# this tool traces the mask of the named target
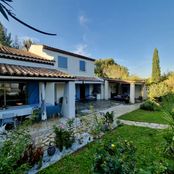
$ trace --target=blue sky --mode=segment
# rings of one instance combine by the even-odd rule
[[[23,26],[12,19],[8,22],[0,15],[0,19],[3,24],[13,36],[17,35],[20,40],[30,37],[36,42],[86,55],[97,59],[100,58],[114,58],[118,63],[128,67],[131,73],[144,77],[148,77],[151,73],[151,66],[153,51],[155,47],[158,48],[161,64],[162,72],[166,72],[174,69],[174,0],[50,0],[14,0],[13,5],[17,17],[40,29],[48,32],[57,33],[56,37],[47,36],[35,32]]]

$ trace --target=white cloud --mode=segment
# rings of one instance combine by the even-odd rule
[[[88,22],[89,21],[87,17],[83,15],[82,15],[80,16],[79,17],[79,22],[81,26],[86,26]]]
[[[90,56],[90,54],[87,50],[88,47],[87,44],[78,44],[76,47],[76,48],[73,52],[77,54],[88,56]]]

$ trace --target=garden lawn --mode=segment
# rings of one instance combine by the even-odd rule
[[[137,160],[137,164],[136,167],[146,169],[146,167],[152,165],[152,162],[159,161],[162,159],[161,154],[164,146],[163,131],[161,130],[156,130],[148,128],[136,127],[132,126],[128,126],[124,125],[126,126],[121,126],[111,132],[106,133],[102,138],[101,140],[92,143],[87,145],[86,147],[73,154],[66,157],[55,164],[51,166],[40,172],[40,174],[53,174],[51,173],[58,174],[88,174],[92,173],[91,170],[93,162],[93,158],[97,148],[99,147],[99,141],[102,142],[108,141],[112,140],[112,142],[116,142],[118,137],[120,137],[127,140],[132,141],[137,148],[136,156]]]
[[[119,119],[134,121],[143,122],[155,123],[166,124],[168,123],[165,117],[163,112],[161,111],[146,111],[141,109],[137,109],[139,110],[136,110],[127,114],[120,116]]]

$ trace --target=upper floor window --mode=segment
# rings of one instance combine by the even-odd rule
[[[86,71],[86,62],[81,60],[80,61],[79,63],[80,67],[80,71]]]
[[[58,57],[58,67],[61,68],[67,68],[68,67],[67,62],[68,64],[68,60],[67,57],[59,56]]]

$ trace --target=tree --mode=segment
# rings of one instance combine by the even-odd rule
[[[0,22],[0,44],[2,45],[11,47],[12,46],[12,42],[13,42],[11,38],[11,33],[9,33],[8,35],[7,30]]]
[[[151,99],[159,98],[168,94],[169,92],[170,94],[170,89],[166,83],[164,82],[159,82],[161,83],[157,83],[151,84],[148,88],[148,97]]]
[[[27,39],[23,41],[23,47],[28,51],[33,42],[31,39]]]
[[[95,70],[95,74],[99,77],[103,78],[124,79],[128,77],[129,73],[127,68],[116,63],[115,62],[112,58],[108,58],[110,59],[102,59],[96,60],[95,65],[96,65]]]
[[[11,5],[9,3],[13,2],[13,0],[0,0],[0,12],[3,16],[5,19],[9,21],[9,16],[21,24],[37,32],[47,35],[56,36],[56,34],[46,32],[39,30],[36,28],[30,25],[29,25],[21,20],[15,16],[15,14],[10,10],[13,9]]]
[[[20,48],[20,45],[19,40],[17,35],[16,34],[15,39],[13,42],[12,47],[18,49]]]
[[[152,82],[156,82],[155,83],[159,82],[161,77],[160,64],[158,53],[157,47],[156,49],[155,47],[153,56],[152,71],[152,75],[151,79],[152,77]]]

